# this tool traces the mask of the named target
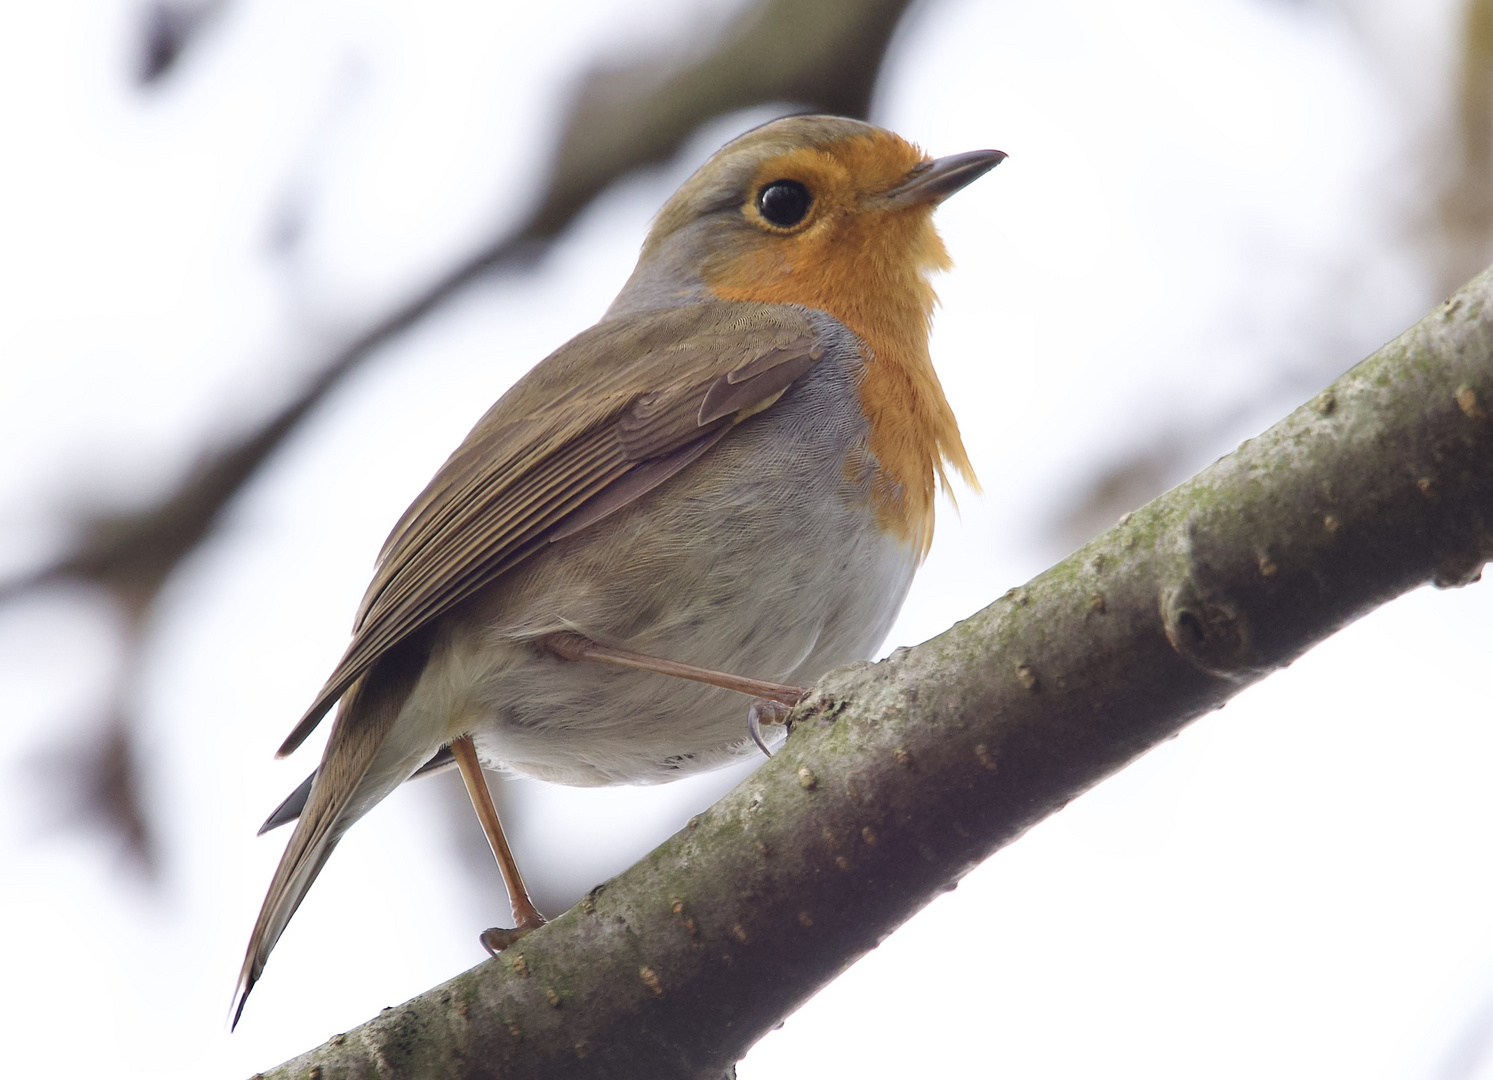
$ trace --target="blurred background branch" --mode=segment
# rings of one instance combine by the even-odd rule
[[[85,822],[116,836],[129,856],[147,870],[152,866],[149,821],[140,803],[131,708],[125,690],[139,663],[141,637],[156,598],[171,575],[210,533],[222,510],[310,412],[372,355],[431,315],[473,282],[502,269],[530,263],[610,184],[635,169],[665,160],[701,125],[721,114],[755,105],[781,103],[785,109],[866,116],[884,52],[909,0],[758,0],[747,5],[713,43],[687,42],[624,64],[599,63],[580,82],[567,115],[542,199],[521,225],[496,237],[373,320],[364,330],[313,364],[301,391],[258,427],[235,442],[199,451],[197,465],[174,488],[149,505],[83,519],[74,549],[47,567],[0,586],[0,602],[61,581],[85,582],[115,597],[126,617],[122,675],[98,736],[39,757],[42,784],[61,798],[82,800],[64,811],[64,819]],[[217,3],[159,3],[144,9],[139,77],[146,85],[165,77],[224,5]]]
[[[1407,175],[1425,177],[1430,197],[1405,210],[1435,282],[1435,295],[1446,296],[1493,259],[1493,0],[1460,0],[1453,72],[1447,90],[1451,105],[1446,124],[1434,124],[1416,148],[1418,160],[1395,163]],[[1273,375],[1264,363],[1257,383],[1216,411],[1179,411],[1153,427],[1148,437],[1100,462],[1049,520],[1050,534],[1067,549],[1078,546],[1120,516],[1177,483],[1247,432],[1249,421],[1291,401],[1344,370],[1355,356],[1353,342],[1316,340],[1300,352],[1308,360],[1277,365]],[[1336,2],[1365,39],[1372,38],[1371,20],[1359,9],[1373,6]],[[1345,307],[1359,282],[1344,273],[1336,283],[1338,293],[1323,300]],[[1369,53],[1380,52],[1384,67],[1397,61],[1392,45],[1366,40]],[[1316,336],[1317,329],[1304,326],[1303,333]]]
[[[1446,294],[1487,262],[1493,246],[1493,0],[1466,0],[1459,40],[1454,109],[1441,169],[1437,169],[1439,187],[1432,205],[1433,233],[1440,290]]]
[[[150,86],[166,78],[202,32],[210,26],[227,5],[228,0],[160,0],[145,7],[140,13],[140,33],[136,77],[141,86]]]

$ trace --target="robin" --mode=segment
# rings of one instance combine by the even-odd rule
[[[958,427],[929,358],[928,334],[935,298],[928,276],[951,265],[930,217],[937,204],[1005,159],[992,149],[930,159],[896,134],[852,119],[799,115],[760,126],[724,146],[668,200],[653,223],[634,272],[601,320],[534,367],[486,413],[392,530],[358,612],[349,649],[277,755],[292,753],[335,704],[337,715],[318,769],[266,822],[265,829],[298,818],[254,927],[237,989],[234,1024],[280,935],[345,830],[408,777],[453,763],[459,768],[506,881],[515,925],[481,935],[492,952],[544,923],[521,881],[482,775],[482,763],[565,784],[659,783],[734,761],[829,668],[871,655],[885,637],[932,539],[935,493],[948,467],[975,482]],[[755,699],[743,731],[741,693]]]

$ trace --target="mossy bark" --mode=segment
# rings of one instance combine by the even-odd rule
[[[1493,274],[1489,272],[1273,428],[1142,509],[1030,583],[924,645],[830,673],[797,712],[794,734],[771,762],[651,854],[510,951],[266,1074],[273,1078],[720,1077],[766,1031],[979,862],[1101,779],[1362,614],[1425,582],[1451,586],[1472,581],[1493,548]]]

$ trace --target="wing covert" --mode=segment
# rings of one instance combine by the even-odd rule
[[[277,753],[293,752],[337,700],[388,649],[477,592],[548,543],[572,535],[640,497],[713,448],[739,421],[769,406],[825,354],[823,314],[785,305],[722,302],[646,312],[605,322],[577,336],[530,371],[486,413],[394,527],[379,557],[375,575],[359,609],[349,647],[316,699]]]

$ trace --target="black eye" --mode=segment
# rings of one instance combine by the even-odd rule
[[[813,201],[810,191],[800,182],[783,179],[770,182],[761,189],[757,201],[758,208],[764,219],[778,227],[791,227],[803,221]]]

